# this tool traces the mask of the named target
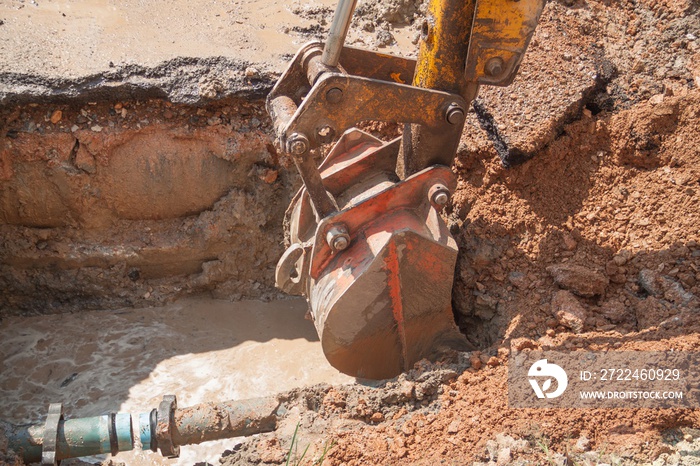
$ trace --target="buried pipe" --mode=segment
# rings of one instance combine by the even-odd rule
[[[64,419],[62,404],[51,404],[45,424],[17,426],[0,421],[0,430],[4,430],[8,441],[8,448],[23,459],[24,463],[39,462],[43,465],[55,465],[64,459],[108,453],[115,455],[119,452],[132,450],[134,446],[132,428],[134,421],[138,420],[138,433],[144,450],[149,449],[153,451],[160,449],[163,456],[171,458],[179,456],[180,445],[196,444],[211,440],[250,435],[275,430],[278,417],[284,412],[279,400],[273,397],[216,403],[205,403],[178,410],[175,396],[165,396],[158,408],[135,416],[127,413],[109,414],[90,418]]]

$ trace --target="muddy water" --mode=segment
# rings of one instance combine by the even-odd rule
[[[112,411],[139,413],[156,407],[164,394],[175,394],[183,407],[202,402],[249,398],[269,395],[296,387],[323,382],[351,384],[354,380],[330,367],[323,355],[312,323],[304,319],[306,304],[301,299],[265,303],[254,301],[231,302],[200,298],[191,298],[160,308],[95,311],[38,317],[15,317],[3,319],[0,325],[0,408],[3,419],[16,423],[43,421],[49,402],[64,402],[67,417],[93,416]],[[180,460],[169,461],[149,452],[120,453],[115,459],[129,465],[152,464],[193,464],[204,460],[217,465],[218,454],[238,443],[235,439],[182,447]]]

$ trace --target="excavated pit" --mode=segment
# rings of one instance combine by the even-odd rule
[[[202,107],[176,105],[158,99],[131,101],[107,101],[61,104],[28,104],[0,109],[2,145],[0,152],[0,233],[4,244],[0,254],[1,314],[44,313],[160,304],[192,293],[211,292],[214,297],[237,299],[242,297],[268,299],[280,296],[274,289],[274,265],[283,251],[281,223],[286,206],[299,184],[296,174],[274,148],[261,100],[229,100]]]

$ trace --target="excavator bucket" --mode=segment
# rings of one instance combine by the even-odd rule
[[[419,359],[436,357],[447,348],[467,349],[467,342],[456,326],[450,306],[457,247],[440,214],[456,187],[456,179],[450,168],[463,130],[468,106],[481,85],[509,85],[517,72],[544,5],[544,0],[431,0],[422,28],[418,59],[414,60],[343,46],[356,0],[340,0],[326,44],[314,42],[302,46],[266,100],[280,148],[292,156],[304,184],[288,208],[285,224],[287,248],[276,269],[276,286],[289,293],[305,296],[326,357],[333,366],[346,374],[369,379],[389,378],[411,368]],[[386,143],[355,128],[360,122],[370,120],[403,123],[404,131],[401,137]],[[340,137],[318,167],[313,151],[333,142],[340,133]]]
[[[450,169],[443,166],[430,167],[404,180],[399,180],[394,170],[399,149],[399,139],[386,143],[353,128],[344,134],[319,168],[323,182],[339,206],[338,212],[317,223],[306,190],[302,189],[289,211],[289,235],[294,244],[306,244],[301,248],[289,248],[297,253],[283,256],[277,267],[278,287],[307,296],[311,314],[321,340],[324,353],[331,364],[342,372],[362,378],[377,379],[392,377],[410,368],[420,359],[433,356],[442,348],[466,345],[455,324],[451,309],[452,278],[457,255],[457,245],[439,214],[456,182]],[[303,282],[293,277],[307,277]]]

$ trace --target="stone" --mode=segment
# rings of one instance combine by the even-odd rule
[[[572,329],[576,333],[582,333],[587,316],[587,312],[571,292],[564,290],[559,290],[552,299],[551,306],[552,312],[562,326]]]
[[[511,460],[511,452],[510,448],[503,448],[498,452],[496,460],[496,465],[499,466],[504,466],[510,464]]]
[[[50,118],[51,123],[55,125],[56,124],[60,122],[62,118],[62,111],[60,110],[55,110],[52,114]]]
[[[493,318],[496,313],[497,303],[498,305],[498,300],[486,294],[477,294],[474,305],[474,313],[480,318],[485,320],[489,320]]]
[[[392,45],[395,41],[394,37],[389,31],[381,30],[376,33],[375,41],[375,45],[380,48]]]
[[[508,280],[512,285],[521,290],[526,288],[528,284],[525,274],[518,271],[514,271],[508,274]]]
[[[260,78],[260,74],[259,70],[253,67],[247,67],[245,71],[245,77],[249,79],[258,79]]]
[[[638,278],[638,282],[641,287],[650,295],[658,297],[662,295],[663,293],[660,282],[660,274],[654,270],[648,269],[642,269],[639,273]]]
[[[658,298],[662,298],[677,305],[687,306],[691,304],[697,305],[697,298],[691,293],[685,290],[682,285],[670,277],[662,275],[656,271],[649,269],[643,269],[639,272],[638,279],[639,285],[650,295]]]
[[[563,245],[565,250],[570,251],[571,251],[575,250],[577,246],[577,242],[576,241],[570,232],[563,232],[562,235],[562,239]]]
[[[470,364],[473,369],[478,370],[482,367],[482,364],[479,352],[473,352],[470,357]]]
[[[94,156],[87,151],[83,146],[80,146],[76,154],[75,161],[75,166],[79,169],[87,173],[92,174],[96,173],[96,162]]]
[[[557,285],[578,295],[584,297],[592,297],[604,294],[606,288],[609,282],[608,278],[599,273],[582,266],[566,263],[547,267],[547,269]]]
[[[590,442],[588,438],[584,435],[582,435],[577,441],[573,449],[577,452],[585,452],[590,450]]]
[[[448,425],[447,430],[447,432],[451,434],[455,434],[459,432],[461,426],[461,422],[458,420],[454,420]]]
[[[600,313],[607,319],[614,323],[620,323],[627,319],[628,313],[626,309],[624,304],[616,300],[607,301],[602,305],[600,309]]]

